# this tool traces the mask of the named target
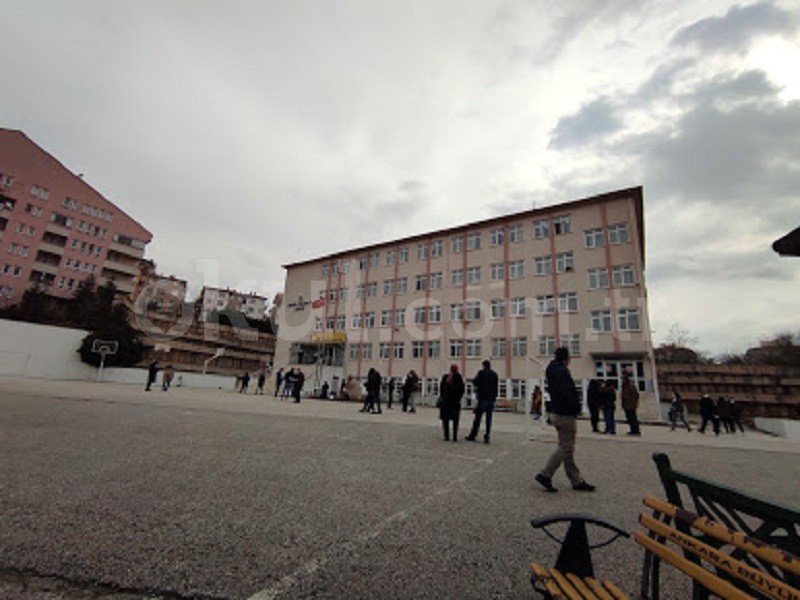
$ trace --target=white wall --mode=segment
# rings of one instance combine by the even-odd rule
[[[83,339],[89,331],[0,319],[0,375],[10,375],[37,378],[94,381],[98,378],[98,369],[81,362],[78,350]],[[173,386],[182,377],[184,387],[234,389],[235,378],[231,376],[205,375],[198,373],[176,371]],[[146,384],[147,369],[110,367],[103,370],[102,381],[120,383]]]
[[[755,425],[757,429],[768,432],[781,437],[800,440],[800,421],[786,419],[755,417]]]

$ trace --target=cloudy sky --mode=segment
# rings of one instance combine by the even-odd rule
[[[663,342],[674,323],[697,339],[696,347],[712,354],[740,351],[778,332],[799,330],[800,259],[780,258],[769,249],[772,241],[800,224],[800,4],[795,0],[752,2],[661,0],[518,0],[208,1],[0,0],[1,127],[20,129],[155,234],[147,252],[163,273],[187,278],[194,290],[205,282],[272,295],[283,288],[283,264],[358,246],[642,184],[645,192],[646,273],[655,343]]]

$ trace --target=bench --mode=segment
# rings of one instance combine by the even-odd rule
[[[495,407],[494,407],[496,411],[504,411],[506,410],[511,411],[515,411],[517,404],[515,400],[496,400],[495,403]]]
[[[666,501],[647,495],[643,501],[645,509],[638,518],[642,529],[634,534],[634,541],[645,549],[639,597],[658,600],[660,593],[660,567],[666,563],[693,579],[693,598],[704,599],[713,594],[725,598],[772,598],[784,600],[800,600],[800,559],[795,554],[800,546],[800,512],[748,496],[740,492],[672,469],[665,454],[655,454],[654,458],[668,497]],[[612,524],[582,515],[566,514],[531,520],[532,527],[541,529],[550,537],[562,544],[555,567],[549,568],[537,563],[531,563],[531,580],[535,590],[547,598],[594,598],[619,600],[627,597],[612,581],[595,578],[590,550],[607,545],[621,537],[628,537],[627,533]],[[587,525],[595,526],[609,533],[608,539],[590,546],[586,530]],[[565,538],[560,539],[547,529],[558,523],[569,523]],[[695,503],[696,513],[683,507],[679,484]]]

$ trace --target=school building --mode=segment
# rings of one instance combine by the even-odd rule
[[[571,349],[571,372],[583,391],[591,378],[621,380],[626,373],[641,390],[640,414],[645,418],[658,416],[657,388],[647,305],[642,187],[636,187],[340,252],[286,265],[285,298],[280,311],[275,367],[301,367],[310,388],[319,388],[325,380],[335,388],[349,374],[362,380],[373,366],[386,378],[402,379],[413,368],[423,380],[423,401],[436,399],[440,379],[453,363],[471,380],[486,358],[501,378],[500,397],[520,411],[526,407],[534,385],[541,384],[544,370],[559,345]]]

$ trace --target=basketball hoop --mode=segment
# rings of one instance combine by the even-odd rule
[[[97,381],[101,380],[106,356],[116,354],[118,350],[118,341],[112,340],[106,340],[94,339],[92,346],[92,352],[95,353],[100,354],[101,359],[98,371]]]

